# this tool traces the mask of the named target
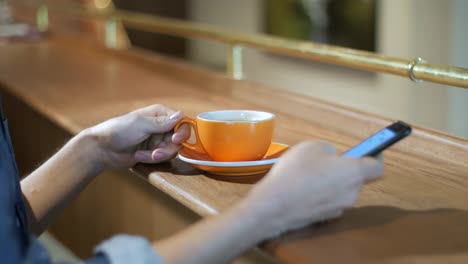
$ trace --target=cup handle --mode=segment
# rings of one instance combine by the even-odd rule
[[[178,122],[174,128],[174,132],[175,132],[179,129],[182,124],[186,123],[193,127],[195,133],[196,139],[196,140],[195,144],[184,142],[182,144],[183,146],[200,153],[207,153],[201,144],[201,143],[198,132],[196,119],[195,120],[191,118],[183,118],[182,120]]]

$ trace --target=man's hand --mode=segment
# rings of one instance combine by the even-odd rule
[[[271,236],[282,232],[303,227],[309,224],[340,216],[346,208],[350,208],[355,204],[362,186],[366,182],[376,178],[383,174],[383,161],[372,158],[365,158],[359,159],[339,157],[332,145],[324,143],[314,143],[306,142],[296,146],[286,153],[263,180],[257,184],[244,202],[249,204],[262,213],[266,221],[271,224]]]
[[[230,262],[237,256],[249,248],[266,239],[271,238],[283,232],[303,227],[311,223],[337,217],[342,214],[343,210],[353,206],[364,183],[381,175],[383,167],[382,161],[370,158],[358,159],[346,158],[337,156],[334,149],[331,145],[323,143],[303,143],[294,147],[285,154],[262,181],[255,185],[245,199],[217,216],[207,218],[179,233],[154,244],[157,251],[167,263],[225,263]],[[200,237],[203,237],[203,243],[200,243]]]
[[[156,163],[166,161],[174,157],[181,147],[181,143],[187,140],[191,134],[188,126],[184,125],[175,133],[172,131],[174,127],[184,116],[181,112],[176,112],[161,105],[152,105],[109,120],[88,129],[84,132],[93,136],[97,141],[98,148],[100,152],[101,161],[104,168],[126,167],[130,167],[138,162],[149,163]]]

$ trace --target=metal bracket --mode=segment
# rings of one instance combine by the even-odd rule
[[[414,69],[417,64],[421,63],[425,63],[428,62],[420,57],[417,58],[412,60],[408,65],[408,73],[409,77],[413,82],[418,83],[419,83],[423,82],[424,81],[418,78],[414,75]]]
[[[44,32],[48,31],[49,26],[49,22],[48,7],[45,5],[41,5],[37,10],[36,15],[36,19],[37,27],[40,32]]]
[[[243,74],[242,53],[242,46],[238,45],[232,45],[229,49],[229,51],[227,61],[227,71],[230,76],[235,80],[239,80],[243,79]]]

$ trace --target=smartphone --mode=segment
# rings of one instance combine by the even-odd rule
[[[353,147],[347,151],[343,153],[343,156],[357,158],[365,157],[367,156],[374,157],[381,153],[384,150],[410,134],[412,129],[409,125],[401,121],[397,121],[369,137],[357,145]]]

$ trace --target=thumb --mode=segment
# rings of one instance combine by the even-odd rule
[[[171,131],[175,126],[183,117],[183,116],[179,110],[178,112],[177,112],[170,116],[163,116],[145,117],[142,119],[144,124],[143,125],[145,132],[151,134],[161,133],[165,133]]]
[[[361,175],[364,179],[365,181],[369,181],[377,178],[383,175],[383,170],[384,166],[383,161],[382,159],[378,159],[366,157],[364,158],[359,159],[359,163]]]

